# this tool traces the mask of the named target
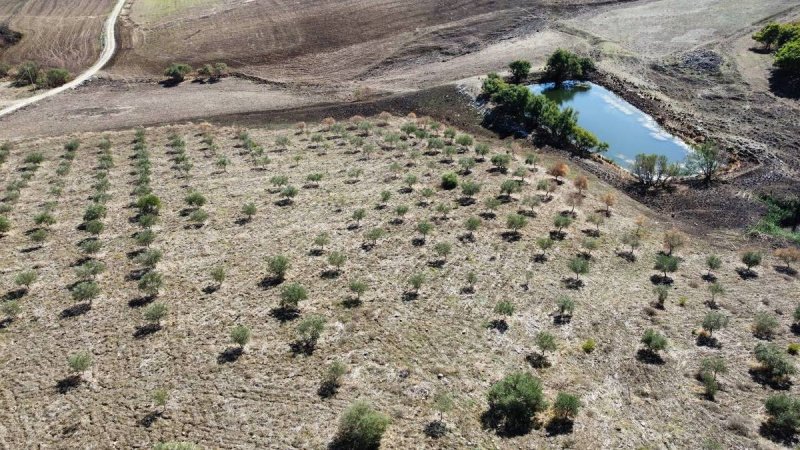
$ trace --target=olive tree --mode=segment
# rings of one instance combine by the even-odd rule
[[[337,433],[332,448],[364,449],[377,449],[380,445],[381,440],[384,433],[390,422],[387,416],[376,411],[366,401],[358,401],[349,406],[340,419]]]
[[[525,433],[530,429],[534,415],[546,409],[548,404],[544,397],[541,381],[528,373],[522,372],[515,372],[508,375],[493,385],[487,394],[487,398],[489,405],[489,411],[488,415],[491,420],[491,424],[497,429],[513,435]]]

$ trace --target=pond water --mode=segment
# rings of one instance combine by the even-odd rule
[[[569,82],[556,89],[553,83],[531,85],[530,89],[537,94],[542,94],[559,104],[562,108],[571,107],[578,112],[578,124],[596,135],[600,140],[609,143],[609,149],[604,155],[626,169],[632,164],[636,155],[642,153],[665,155],[670,162],[683,163],[691,150],[686,143],[665,131],[655,120],[606,88],[592,83]]]

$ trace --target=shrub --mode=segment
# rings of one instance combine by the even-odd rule
[[[349,284],[350,291],[356,294],[357,299],[360,299],[361,297],[368,288],[368,286],[365,282],[358,280],[352,280]]]
[[[241,211],[243,215],[245,215],[248,221],[252,220],[252,217],[256,214],[257,210],[255,203],[251,202],[247,202],[249,203],[244,204]]]
[[[161,274],[155,271],[150,271],[145,274],[141,278],[138,283],[138,289],[150,296],[154,296],[158,294],[163,284],[163,278]]]
[[[467,197],[471,198],[475,195],[480,192],[481,185],[475,181],[469,180],[465,180],[461,182],[462,194]]]
[[[189,216],[189,221],[196,224],[201,224],[207,221],[209,216],[207,212],[201,209],[198,209],[191,212]]]
[[[249,328],[241,324],[237,324],[231,329],[230,336],[232,342],[237,345],[243,350],[246,345],[250,340],[251,336],[251,332]]]
[[[768,313],[763,311],[757,313],[754,320],[753,328],[753,332],[755,336],[766,339],[771,339],[779,325],[779,324],[776,318]]]
[[[434,245],[434,250],[438,256],[442,257],[442,258],[446,259],[449,254],[451,253],[452,249],[452,244],[445,242],[441,242]]]
[[[81,251],[88,255],[96,254],[98,252],[102,249],[102,242],[97,239],[88,239],[83,241],[78,245]]]
[[[492,386],[487,395],[490,411],[498,420],[498,425],[502,425],[506,430],[513,433],[527,431],[535,414],[546,409],[547,403],[544,397],[540,380],[527,373],[515,372],[507,376]]]
[[[652,329],[647,329],[642,337],[641,342],[650,351],[655,352],[663,350],[667,347],[668,343],[666,338],[662,335],[656,331]]]
[[[156,196],[152,194],[142,195],[136,202],[136,207],[139,209],[141,214],[145,215],[149,214],[156,215],[158,214],[161,206],[161,200]]]
[[[745,264],[748,270],[752,270],[752,268],[761,264],[762,258],[762,253],[758,251],[747,251],[742,254],[741,260],[743,264]]]
[[[14,280],[15,284],[19,286],[24,286],[25,289],[29,289],[32,284],[38,279],[38,275],[35,271],[31,270],[27,270],[17,274]]]
[[[12,320],[18,316],[21,310],[21,306],[17,300],[9,300],[3,302],[0,306],[0,310],[8,319]]]
[[[589,262],[587,259],[579,256],[573,258],[568,262],[568,266],[569,270],[575,274],[577,280],[579,280],[581,275],[585,274],[589,272]]]
[[[47,71],[44,76],[45,86],[49,88],[55,88],[63,85],[67,83],[71,77],[69,72],[62,68],[54,68]]]
[[[721,267],[722,260],[717,255],[709,255],[706,259],[706,265],[708,268],[708,274],[710,278],[712,272],[710,271],[720,269],[718,268]]]
[[[319,249],[323,251],[326,244],[327,246],[330,242],[330,235],[327,233],[320,233],[320,234],[316,236],[314,240],[314,244],[321,248]]]
[[[213,281],[220,287],[226,278],[226,269],[222,266],[217,266],[210,271],[210,275]]]
[[[558,298],[557,303],[558,311],[560,316],[572,316],[575,306],[575,302],[570,297],[566,296],[562,296]]]
[[[362,208],[359,208],[354,211],[352,215],[352,219],[356,221],[357,224],[360,224],[360,221],[364,219],[366,216],[366,210]]]
[[[297,328],[298,338],[309,348],[313,348],[324,330],[326,319],[321,316],[309,316],[300,322]]]
[[[17,68],[17,72],[15,78],[15,84],[19,86],[27,86],[36,84],[40,79],[40,75],[41,71],[38,64],[29,61],[23,63]]]
[[[472,137],[468,135],[459,135],[455,140],[456,144],[457,144],[463,147],[468,147],[472,145],[474,141]]]
[[[39,228],[32,232],[29,236],[31,240],[35,243],[41,243],[45,241],[47,239],[48,235],[48,231],[45,229]]]
[[[306,300],[308,296],[306,288],[298,283],[292,283],[283,288],[280,295],[280,307],[287,310],[296,310],[300,301]]]
[[[290,262],[288,258],[282,255],[277,255],[273,257],[267,259],[269,273],[270,272],[277,280],[281,281],[284,280],[286,273],[291,266]]]
[[[547,250],[551,248],[553,246],[554,242],[551,238],[547,237],[541,237],[543,238],[539,238],[536,240],[536,244],[542,251],[542,255],[544,256],[545,255]]]
[[[558,419],[563,420],[573,420],[577,415],[581,406],[582,406],[579,398],[575,395],[563,392],[559,392],[557,395],[552,407],[554,416]]]
[[[507,300],[499,301],[495,307],[494,312],[499,315],[508,316],[512,316],[515,310],[514,304]]]
[[[166,305],[162,303],[157,302],[149,305],[144,311],[143,316],[146,321],[151,322],[156,324],[160,324],[160,321],[167,315],[168,309]]]
[[[492,165],[498,170],[502,172],[506,171],[511,161],[511,155],[499,153],[492,156],[491,161]]]
[[[48,226],[56,223],[56,219],[50,213],[46,212],[38,213],[34,218],[34,222],[38,225],[44,225]]]
[[[154,242],[156,235],[154,231],[150,229],[146,229],[136,233],[134,237],[135,240],[138,245],[144,247],[148,247]]]
[[[764,370],[768,372],[773,379],[778,380],[782,379],[797,372],[793,362],[786,355],[777,345],[769,343],[758,343],[755,348],[754,352],[756,360],[761,364]]]
[[[684,246],[686,241],[685,237],[682,233],[675,229],[671,229],[666,232],[665,233],[663,241],[665,249],[667,250],[667,255],[671,256],[673,252],[679,249]]]
[[[656,295],[657,299],[657,306],[663,309],[665,301],[668,297],[669,293],[669,287],[662,285],[656,285],[653,290]]]
[[[196,208],[201,207],[205,205],[207,200],[201,193],[196,191],[192,191],[185,197],[185,201],[190,207],[194,207]]]
[[[164,75],[170,78],[174,82],[182,82],[185,78],[192,70],[191,66],[181,63],[173,63],[165,69]]]
[[[542,331],[536,334],[535,340],[535,344],[540,350],[543,354],[549,351],[555,351],[557,347],[556,343],[555,338],[550,332]]]
[[[581,346],[582,350],[586,353],[591,353],[595,350],[596,346],[596,342],[594,339],[590,338],[583,342]]]
[[[136,258],[136,262],[141,265],[148,268],[154,268],[161,260],[163,256],[163,252],[158,249],[151,249],[143,252],[139,254]]]
[[[71,289],[71,293],[72,297],[75,301],[90,301],[90,302],[100,294],[100,286],[94,281],[91,280],[87,281],[82,281],[77,284]]]
[[[511,232],[518,233],[523,228],[527,225],[527,219],[523,216],[519,214],[511,214],[507,216],[507,227],[513,231]]]
[[[347,258],[343,253],[334,251],[330,253],[328,257],[328,263],[333,266],[339,271],[341,267],[345,262]]]
[[[711,337],[713,331],[722,329],[727,326],[729,321],[729,317],[719,312],[713,311],[707,314],[704,318],[702,323],[702,327]]]
[[[388,417],[376,411],[367,403],[363,401],[357,401],[350,406],[344,413],[340,420],[336,439],[337,445],[332,446],[336,448],[361,449],[376,449],[380,446],[380,442],[384,433],[390,422]]]
[[[395,209],[395,213],[397,216],[401,218],[406,215],[410,208],[406,205],[398,205]]]
[[[413,288],[416,294],[419,290],[424,283],[426,279],[424,273],[415,273],[410,277],[408,281],[412,288]]]
[[[386,235],[386,231],[382,228],[373,228],[366,232],[365,235],[366,240],[371,241],[372,245],[375,245],[379,239]]]
[[[664,254],[659,254],[656,259],[654,269],[660,271],[664,273],[664,278],[667,278],[667,274],[677,271],[679,263],[679,261],[676,257]]]
[[[562,214],[557,214],[554,219],[553,223],[559,233],[565,228],[569,227],[572,224],[573,220],[570,216],[560,215]]]
[[[420,221],[417,226],[417,230],[423,237],[423,238],[429,234],[432,231],[433,227],[430,222],[426,221]]]
[[[441,187],[446,190],[455,189],[458,185],[458,178],[456,174],[452,172],[448,172],[443,175],[441,181]]]
[[[67,361],[70,370],[78,374],[86,371],[90,367],[92,363],[92,359],[91,354],[86,351],[80,351],[68,356]]]
[[[101,234],[104,229],[104,223],[99,220],[93,220],[85,223],[85,230],[89,233],[95,236]]]
[[[75,268],[75,273],[80,279],[84,280],[88,279],[92,279],[106,271],[106,265],[101,261],[91,259],[86,262]]]
[[[509,64],[510,69],[514,80],[518,82],[522,80],[527,77],[531,69],[531,62],[524,60],[516,60]]]
[[[547,173],[552,176],[558,181],[560,177],[565,177],[569,175],[570,169],[568,165],[564,161],[559,161],[554,164],[549,168]]]
[[[769,416],[769,422],[776,428],[786,433],[793,434],[797,432],[800,427],[800,400],[794,397],[782,393],[768,397],[765,403],[765,407],[766,411]]]
[[[6,217],[4,216],[0,216],[0,235],[1,235],[8,232],[11,228],[11,224],[10,220]]]
[[[792,271],[791,264],[794,263],[800,262],[800,248],[794,247],[788,247],[774,250],[774,256],[784,262],[786,266],[787,271]],[[2,232],[2,226],[0,223],[0,232]]]
[[[510,197],[514,193],[521,191],[521,186],[518,181],[509,179],[502,182],[500,187],[500,191],[503,196]]]
[[[470,234],[477,230],[480,226],[481,224],[481,220],[477,217],[470,217],[466,219],[465,223],[465,227],[470,233]]]

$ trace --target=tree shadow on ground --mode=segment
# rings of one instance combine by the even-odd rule
[[[650,279],[651,283],[655,285],[672,285],[674,281],[673,279],[668,276],[666,276],[659,274],[655,274],[650,277]]]
[[[296,341],[289,344],[291,352],[295,356],[303,355],[307,356],[311,356],[314,352],[316,347],[316,343],[311,341],[301,339]]]
[[[153,411],[142,417],[139,421],[139,425],[145,428],[151,427],[156,420],[162,417],[162,411]]]
[[[338,278],[341,274],[340,270],[336,269],[329,269],[320,273],[320,278],[328,280],[330,280]]]
[[[636,355],[636,359],[643,363],[654,365],[661,365],[665,364],[665,360],[658,353],[653,351],[649,349],[644,348],[638,350]]]
[[[418,299],[419,295],[417,292],[409,291],[407,291],[402,294],[402,301],[407,302],[413,301],[417,299]]]
[[[494,406],[490,406],[490,408],[481,415],[482,428],[494,430],[497,435],[503,437],[516,437],[526,435],[535,427],[531,420],[513,420],[506,415],[499,411]]]
[[[696,339],[696,343],[698,346],[702,346],[719,349],[723,347],[716,337],[710,336],[704,333],[700,333]]]
[[[237,361],[241,357],[243,353],[243,349],[240,347],[228,347],[219,354],[217,358],[217,363],[220,364],[233,363]]]
[[[573,432],[574,425],[574,421],[567,419],[562,419],[552,418],[545,428],[548,437],[553,437],[561,435],[569,434]]]
[[[771,421],[765,421],[759,427],[759,434],[766,439],[790,448],[797,448],[797,445],[800,443],[794,430],[783,428]]]
[[[20,289],[15,289],[7,292],[3,297],[3,301],[8,301],[17,300],[21,298],[27,293],[27,289],[25,288],[18,288]]]
[[[157,332],[162,328],[160,324],[153,323],[139,326],[138,326],[132,336],[137,339],[141,339],[153,334]]]
[[[501,233],[501,236],[503,240],[510,243],[517,242],[521,239],[521,235],[519,232],[515,231],[506,231]]]
[[[269,289],[279,285],[284,281],[283,278],[274,277],[266,276],[259,282],[259,286],[263,289]]]
[[[426,264],[431,268],[440,269],[445,265],[446,261],[445,259],[438,259],[430,261]]]
[[[79,316],[85,314],[90,311],[92,306],[91,303],[86,302],[73,305],[61,311],[59,315],[61,319],[71,318]]]
[[[299,317],[299,311],[295,308],[278,307],[274,308],[270,311],[270,316],[283,323],[295,320]]]
[[[566,233],[563,231],[561,231],[554,230],[549,232],[549,236],[551,240],[558,241],[563,241],[566,237]]]
[[[502,334],[506,332],[509,328],[508,324],[505,320],[501,319],[495,319],[497,320],[493,320],[488,324],[488,328],[491,329],[495,330]]]
[[[737,274],[739,275],[742,280],[746,280],[758,278],[758,273],[751,269],[740,267],[736,269]]]
[[[562,280],[563,285],[568,289],[574,290],[578,290],[582,288],[584,284],[582,280],[575,278],[572,277]]]
[[[762,367],[756,367],[749,369],[748,373],[753,381],[763,386],[767,386],[776,390],[787,390],[791,388],[792,384],[791,380],[787,377],[776,377],[768,370]]]
[[[338,385],[336,382],[329,380],[324,380],[320,385],[317,391],[318,396],[324,399],[330,398],[334,396],[338,391]]]
[[[551,367],[551,363],[544,354],[540,353],[529,353],[525,358],[526,362],[528,362],[533,368],[542,369],[546,368]]]
[[[342,306],[348,309],[356,308],[357,307],[361,306],[363,302],[359,298],[355,297],[349,297],[342,301]]]
[[[79,387],[82,382],[81,376],[77,375],[71,375],[62,379],[57,382],[56,387],[57,391],[62,394],[65,394]]]
[[[132,308],[140,308],[146,306],[154,301],[156,297],[155,295],[150,295],[148,296],[144,296],[133,299],[128,302],[128,306]]]
[[[447,432],[447,427],[445,423],[439,420],[435,420],[426,424],[424,431],[425,435],[431,438],[436,439],[443,437]]]
[[[215,285],[209,285],[203,288],[202,292],[206,294],[212,294],[216,292],[220,289],[219,285],[213,284]]]
[[[779,266],[775,265],[777,266],[773,266],[775,271],[784,275],[791,276],[795,276],[799,273],[796,269],[786,266]]]

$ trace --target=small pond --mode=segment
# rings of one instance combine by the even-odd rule
[[[531,85],[530,88],[534,93],[541,94],[558,103],[562,108],[571,107],[578,112],[578,125],[594,133],[600,140],[609,143],[609,149],[604,155],[626,169],[631,165],[636,155],[642,153],[665,155],[670,162],[680,163],[684,161],[691,150],[689,146],[680,139],[668,133],[652,118],[609,90],[593,83],[568,82],[556,89],[553,83]]]

